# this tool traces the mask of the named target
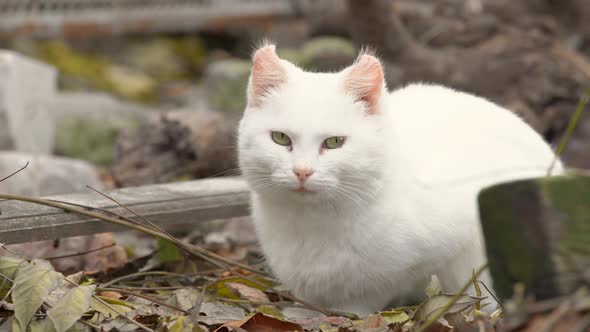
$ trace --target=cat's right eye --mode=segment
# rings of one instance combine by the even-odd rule
[[[276,131],[272,131],[271,133],[271,137],[273,141],[277,144],[284,146],[290,146],[292,142],[291,141],[290,137],[284,133]]]

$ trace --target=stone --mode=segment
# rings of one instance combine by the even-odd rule
[[[249,60],[233,59],[223,59],[212,63],[208,67],[205,73],[205,78],[208,94],[208,104],[211,109],[226,112],[239,112],[243,111],[246,105],[246,92],[251,63]]]
[[[29,166],[21,172],[10,178],[0,183],[0,192],[10,194],[33,196],[47,196],[65,194],[88,191],[87,185],[97,189],[102,188],[97,169],[89,163],[83,161],[67,158],[39,155],[10,151],[0,151],[0,178],[7,176],[25,165],[29,161]]]
[[[54,101],[49,107],[56,124],[55,147],[54,152],[59,155],[87,161],[96,165],[109,166],[112,160],[114,147],[116,138],[121,130],[136,127],[150,118],[158,116],[157,111],[144,106],[116,99],[107,94],[99,93],[91,93],[69,92],[57,95]]]
[[[338,37],[317,37],[304,44],[302,49],[304,60],[304,67],[318,71],[338,71],[352,64],[356,58],[358,53],[356,48],[350,40]]]
[[[24,152],[44,154],[49,154],[53,149],[53,138],[55,127],[47,106],[54,98],[56,94],[57,71],[52,67],[37,61],[10,51],[0,50],[0,149],[12,149]]]

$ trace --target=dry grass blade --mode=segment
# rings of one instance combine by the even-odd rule
[[[112,288],[101,288],[97,288],[98,293],[99,292],[108,292],[108,291],[121,293],[124,294],[141,298],[150,301],[159,305],[167,307],[171,309],[176,310],[185,314],[191,314],[187,311],[182,309],[154,298],[150,296],[124,289],[114,287]]]
[[[552,161],[547,171],[547,176],[550,176],[553,169],[558,159],[562,154],[569,141],[569,140],[575,129],[578,123],[582,113],[584,109],[590,98],[590,87],[585,93],[578,104],[574,113],[570,119],[568,126],[564,135],[555,153],[554,159]]]
[[[481,273],[487,269],[489,264],[487,263],[479,268],[473,275],[463,286],[451,299],[443,308],[443,309],[439,311],[418,328],[415,332],[423,332],[427,331],[429,327],[445,314],[457,301],[465,292],[470,285],[478,278]]]
[[[159,231],[145,226],[127,218],[120,219],[85,210],[81,208],[44,199],[24,196],[4,194],[0,194],[0,199],[21,201],[39,205],[43,205],[86,216],[95,219],[116,224],[136,230],[158,238],[160,238],[177,244],[179,248],[191,255],[201,258],[214,265],[225,270],[229,270],[229,264],[209,256],[203,253],[205,249],[189,245],[173,237],[167,235]],[[325,310],[310,303],[300,299],[290,294],[273,288],[261,282],[236,271],[231,271],[233,274],[276,293],[285,298],[303,304],[308,308],[326,315],[332,314],[339,315],[342,313]]]
[[[111,244],[96,248],[81,252],[70,254],[55,256],[45,257],[40,259],[51,260],[60,259],[73,257],[86,255],[87,254],[102,250],[116,246],[116,243],[111,243]]]
[[[0,178],[0,182],[7,180],[12,177],[19,173],[28,167],[29,163],[28,160],[25,165],[16,171],[5,177],[1,179]]]
[[[172,242],[182,249],[186,244],[173,236],[161,227],[157,225],[151,221],[137,213],[133,210],[112,197],[90,186],[86,186],[91,190],[108,199],[135,216],[153,228],[153,229],[161,232],[173,240],[170,241]],[[197,247],[193,247],[197,252],[210,258],[219,260],[226,264],[236,266],[248,271],[252,272],[260,276],[266,277],[266,274],[249,266],[227,259],[207,250],[203,248]]]

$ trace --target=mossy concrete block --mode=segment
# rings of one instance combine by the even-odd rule
[[[590,267],[590,176],[578,175],[566,175],[553,177],[524,180],[501,184],[484,189],[478,197],[479,208],[490,268],[497,294],[502,299],[510,298],[513,294],[514,283],[523,283],[528,293],[539,299],[550,298],[570,293],[581,285],[584,274]]]
[[[351,41],[347,39],[338,37],[317,37],[304,44],[302,48],[303,58],[303,66],[309,69],[319,71],[338,71],[352,64],[357,56],[357,50]]]
[[[11,51],[0,50],[0,149],[9,149],[24,152],[47,154],[51,152],[53,148],[54,122],[47,105],[51,103],[56,96],[57,71],[52,67],[27,57]]]
[[[226,59],[212,63],[207,69],[205,75],[209,106],[214,110],[230,112],[240,112],[244,110],[247,101],[246,94],[247,85],[250,72],[251,63],[249,60],[233,59]]]
[[[45,196],[84,192],[89,190],[85,187],[88,185],[98,189],[102,188],[98,173],[94,166],[84,161],[60,157],[44,155],[37,155],[12,151],[0,151],[0,174],[7,175],[28,163],[28,167],[20,173],[4,181],[0,186],[0,190],[4,193],[32,196]]]
[[[286,60],[294,64],[302,67],[306,67],[307,65],[306,60],[302,51],[298,49],[294,48],[279,48],[277,51],[277,55],[282,59]]]
[[[56,153],[65,156],[86,161],[96,165],[105,166],[110,166],[113,160],[116,140],[119,133],[122,129],[137,127],[137,122],[127,119],[115,122],[77,116],[71,116],[63,119],[60,122],[56,131]]]

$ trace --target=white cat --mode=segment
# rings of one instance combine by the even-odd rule
[[[445,291],[456,291],[471,277],[472,271],[486,263],[475,197],[481,188],[495,183],[524,177],[543,176],[554,155],[551,149],[537,133],[511,112],[481,98],[440,86],[413,84],[391,93],[387,92],[379,59],[369,54],[361,54],[353,65],[337,73],[311,73],[277,57],[274,45],[266,45],[255,52],[248,90],[248,104],[239,127],[239,157],[240,167],[252,191],[252,213],[258,237],[269,266],[281,282],[297,296],[320,306],[364,315],[382,309],[390,303],[410,303],[425,298],[424,291],[432,275],[437,274]],[[554,173],[562,173],[562,165],[558,164]],[[485,275],[482,280],[491,287],[489,277]]]

